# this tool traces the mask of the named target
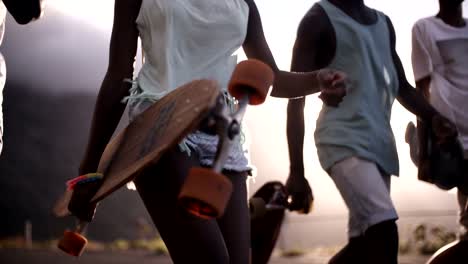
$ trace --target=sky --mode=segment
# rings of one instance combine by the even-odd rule
[[[249,108],[245,119],[247,134],[251,144],[251,152],[252,162],[256,167],[256,178],[250,183],[252,191],[268,180],[285,180],[288,174],[288,155],[286,137],[286,100],[269,97],[264,105]],[[397,143],[400,160],[400,178],[393,177],[392,184],[392,194],[396,206],[400,211],[425,210],[456,210],[455,195],[438,190],[434,187],[418,181],[416,176],[417,172],[416,168],[411,162],[409,156],[409,150],[404,140],[404,132],[408,121],[415,121],[415,117],[395,102],[393,109],[391,122]],[[298,23],[305,13],[316,1],[312,0],[256,0],[262,19],[265,35],[279,68],[283,70],[289,70],[292,48]],[[345,213],[345,208],[333,183],[320,167],[313,141],[313,133],[317,116],[321,107],[321,102],[313,95],[307,97],[306,114],[306,133],[304,155],[306,170],[306,175],[314,191],[316,202],[314,213],[320,215]],[[409,83],[414,83],[410,61],[411,45],[411,26],[420,18],[434,15],[438,9],[438,0],[421,1],[395,0],[391,1],[381,0],[367,0],[366,4],[385,13],[392,19],[397,35],[397,50],[403,63]],[[83,0],[79,1],[59,0],[48,0],[49,7],[59,10],[107,33],[111,30],[113,13],[113,0]],[[465,17],[468,9],[468,2],[464,2]],[[243,53],[239,51],[239,59],[244,59]]]

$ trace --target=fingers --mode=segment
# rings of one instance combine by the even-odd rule
[[[433,117],[432,128],[434,132],[437,139],[437,144],[443,144],[451,139],[456,137],[458,133],[456,127],[451,121],[440,115],[437,115]]]
[[[349,81],[346,74],[342,72],[328,69],[324,69],[319,71],[318,76],[319,81],[320,79],[321,87],[321,93],[319,97],[325,104],[329,106],[336,107],[342,102],[343,98],[346,94],[346,91],[349,85]]]
[[[313,196],[311,191],[309,188],[309,190],[292,194],[290,197],[289,211],[296,211],[301,214],[307,214],[311,211],[313,203]]]
[[[334,89],[324,90],[319,96],[319,97],[326,105],[336,107],[342,102],[344,97],[346,94],[346,90],[343,88],[336,88]]]

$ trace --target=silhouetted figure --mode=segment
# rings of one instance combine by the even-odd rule
[[[459,222],[461,226],[460,243],[453,244],[454,248],[448,248],[455,253],[457,247],[464,248],[460,251],[468,251],[468,212],[467,193],[468,189],[466,185],[468,181],[468,61],[468,20],[462,16],[462,6],[463,0],[439,0],[439,11],[436,15],[421,19],[415,23],[412,33],[412,63],[417,89],[421,91],[429,102],[439,111],[450,119],[456,125],[458,132],[458,139],[464,150],[464,172],[465,184],[458,188],[458,199],[460,210]],[[407,131],[407,137],[414,160],[418,160],[418,140],[414,125],[409,124]],[[445,263],[454,263],[449,259],[440,259]]]
[[[321,0],[310,9],[300,23],[294,48],[292,70],[297,71],[311,71],[326,67],[337,69],[346,73],[351,84],[344,99],[337,108],[324,105],[317,120],[315,135],[315,141],[321,166],[329,174],[339,191],[349,211],[348,234],[349,244],[330,260],[331,264],[346,263],[392,264],[397,263],[398,247],[398,232],[396,222],[398,216],[390,196],[390,185],[391,175],[399,175],[398,155],[390,122],[392,106],[395,98],[410,111],[427,121],[440,116],[407,81],[398,55],[395,50],[395,33],[391,21],[384,13],[367,7],[363,0]],[[304,114],[305,98],[289,100],[288,109],[287,130],[290,158],[290,174],[287,185],[288,191],[299,197],[309,195],[309,186],[305,178],[303,160]],[[449,125],[447,133],[453,133],[454,127]],[[450,124],[446,119],[441,118],[444,124]],[[303,182],[299,186],[290,182]]]
[[[13,16],[17,23],[22,24],[26,24],[40,17],[42,13],[42,0],[3,0],[0,4],[0,46],[2,42],[5,29],[5,20],[7,12],[8,12]],[[4,58],[0,53],[0,156],[2,151],[3,145],[3,112],[2,108],[3,98],[3,89],[5,84],[6,78],[6,67]]]

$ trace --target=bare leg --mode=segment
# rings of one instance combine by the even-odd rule
[[[208,264],[218,264],[229,263],[229,258],[225,243],[220,229],[216,220],[204,220],[189,214],[183,210],[178,205],[177,198],[181,187],[191,166],[198,166],[198,158],[193,150],[190,157],[185,153],[180,152],[177,147],[165,153],[157,165],[147,170],[135,180],[136,187],[147,209],[168,249],[172,259],[175,264],[201,263]]]
[[[230,171],[225,171],[224,174],[227,175],[233,184],[233,193],[223,216],[218,221],[219,226],[224,237],[225,243],[229,254],[230,264],[245,264],[249,263],[250,239],[250,222],[247,198],[247,188],[246,184],[247,176],[247,172],[242,172],[242,173]]]
[[[460,239],[463,240],[468,240],[468,203],[467,196],[460,191],[458,191],[457,194],[458,198],[459,210],[459,222],[461,226]]]
[[[349,239],[348,244],[335,255],[330,259],[329,264],[346,264],[365,263],[366,257],[366,250],[364,236],[354,237]]]

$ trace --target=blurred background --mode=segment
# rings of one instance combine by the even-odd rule
[[[73,219],[55,219],[51,213],[52,204],[65,191],[65,180],[75,177],[84,150],[96,96],[107,66],[109,40],[113,17],[113,0],[92,1],[48,0],[45,15],[41,20],[26,26],[17,25],[11,17],[7,18],[6,33],[1,50],[7,62],[7,82],[4,91],[4,149],[0,159],[0,238],[22,236],[26,227],[32,230],[33,240],[46,240],[58,237],[66,227],[73,225]],[[319,165],[313,138],[314,125],[322,102],[315,96],[307,96],[305,155],[306,175],[314,191],[315,199],[314,211],[307,216],[288,213],[278,245],[283,249],[298,248],[331,247],[345,243],[347,211],[332,181]],[[457,208],[455,195],[417,180],[417,171],[409,157],[409,150],[404,140],[405,127],[409,121],[415,121],[415,117],[395,102],[392,121],[400,158],[401,174],[392,180],[392,196],[400,214],[399,227],[404,240],[421,223],[443,227],[454,232],[457,228]],[[251,194],[269,180],[286,180],[289,163],[286,136],[286,100],[269,97],[264,105],[249,108],[245,118],[251,161],[255,168],[255,175],[249,182],[249,190]],[[123,188],[101,203],[95,219],[88,232],[90,238],[102,241],[113,241],[117,239],[136,239],[156,232],[136,192]],[[267,40],[280,68],[288,71],[297,25],[303,16],[316,0],[256,0],[262,19]],[[414,84],[410,62],[411,42],[411,26],[420,18],[433,15],[438,11],[438,1],[369,0],[365,3],[384,12],[393,20],[397,35],[397,49],[405,68],[408,80]],[[239,60],[246,58],[240,49]],[[121,128],[128,122],[123,118]],[[465,1],[465,15],[468,6]],[[136,69],[140,61],[137,57]]]

